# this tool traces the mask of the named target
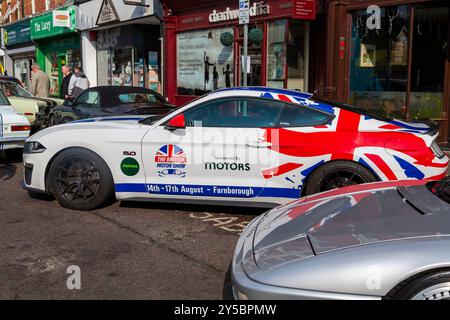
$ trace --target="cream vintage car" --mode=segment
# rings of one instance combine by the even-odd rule
[[[62,105],[64,101],[63,99],[53,98],[42,98],[33,96],[32,94],[15,82],[6,80],[0,80],[0,88],[7,97],[11,104],[18,113],[27,117],[32,127],[32,131],[35,131],[46,125],[46,115],[48,115],[49,109],[57,105]]]

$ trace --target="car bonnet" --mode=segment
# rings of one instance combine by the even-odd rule
[[[379,242],[413,238],[446,235],[450,235],[450,205],[436,197],[423,185],[394,187],[348,193],[343,195],[321,198],[311,201],[304,199],[278,208],[265,215],[260,222],[254,238],[254,249],[256,261],[260,267],[265,268],[282,261],[286,262],[290,260],[307,257],[354,246],[366,245]],[[280,259],[280,253],[284,258]]]

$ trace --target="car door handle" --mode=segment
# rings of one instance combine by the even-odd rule
[[[246,147],[251,148],[255,148],[259,149],[268,148],[272,146],[272,143],[268,142],[247,142],[246,145]]]

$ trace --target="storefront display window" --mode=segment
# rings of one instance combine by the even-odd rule
[[[428,5],[417,5],[414,9],[414,25],[413,52],[411,74],[411,88],[409,113],[412,119],[438,119],[442,117],[443,105],[444,70],[448,41],[448,17],[449,11],[448,7],[432,7]]]
[[[307,78],[309,61],[308,61],[309,29],[309,24],[303,22],[291,20],[293,21],[289,21],[287,51],[287,64],[288,70],[287,88],[297,90],[304,91],[304,92],[308,90]]]
[[[14,73],[13,75],[21,81],[21,82],[27,89],[30,88],[30,77],[31,67],[34,63],[34,59],[22,58],[20,59],[16,59],[13,61],[14,69]]]
[[[233,64],[234,60],[233,53],[233,45],[224,41],[224,34],[233,34],[233,28],[216,29],[187,32],[177,34],[177,84],[178,94],[185,95],[201,95],[215,89],[223,88],[231,86],[234,82],[233,77]]]
[[[409,6],[396,6],[398,7],[382,8],[381,13],[381,29],[369,29],[366,23],[368,16],[366,10],[353,13],[350,90],[350,98],[352,103],[359,107],[374,111],[386,116],[400,118],[406,118],[406,96],[408,73],[407,56],[408,52]]]
[[[119,86],[133,86],[133,70],[132,66],[133,52],[133,48],[124,48],[120,49],[113,50],[111,55],[112,69],[112,85]]]
[[[147,52],[148,58],[146,60],[146,54],[142,48],[134,48],[130,47],[128,48],[97,50],[97,57],[98,64],[97,73],[97,81],[98,85],[131,86],[146,87],[158,91],[160,90],[159,79],[158,52]],[[149,67],[149,62],[153,63]]]
[[[286,65],[287,49],[286,36],[287,20],[277,20],[279,21],[270,22],[268,25],[267,59],[267,86],[274,87],[283,88],[285,83],[286,75]]]
[[[443,109],[444,74],[448,40],[448,7],[439,6],[432,3],[410,6],[402,6],[381,8],[381,29],[369,30],[366,25],[368,14],[364,11],[359,11],[352,14],[352,42],[350,66],[350,101],[356,106],[380,113],[386,116],[415,120],[444,118]],[[413,21],[409,18],[412,12],[414,17]],[[412,33],[412,39],[409,38]]]

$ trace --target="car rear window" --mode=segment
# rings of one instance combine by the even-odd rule
[[[4,106],[5,105],[9,106],[10,104],[9,100],[8,99],[3,92],[3,91],[0,90],[0,106]]]
[[[125,104],[142,103],[147,104],[151,104],[161,102],[163,102],[161,98],[156,95],[147,93],[127,93],[125,94],[121,94],[118,96],[121,103]]]

